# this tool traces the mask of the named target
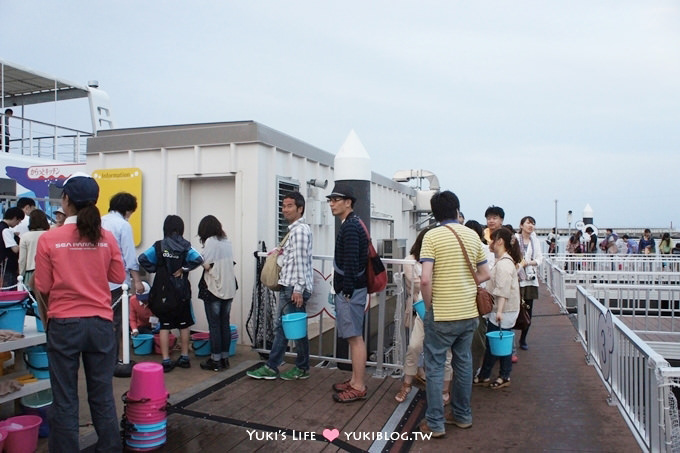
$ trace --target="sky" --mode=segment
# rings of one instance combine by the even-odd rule
[[[398,170],[427,170],[436,174],[443,189],[457,193],[466,218],[483,221],[484,210],[491,204],[505,208],[506,221],[516,226],[523,215],[535,216],[538,227],[567,227],[567,211],[573,210],[575,222],[590,203],[597,227],[679,227],[678,180],[680,133],[680,3],[673,1],[416,1],[201,1],[22,1],[0,0],[0,58],[78,83],[96,79],[110,96],[116,127],[253,120],[335,154],[353,129],[371,157],[372,170],[389,178]]]

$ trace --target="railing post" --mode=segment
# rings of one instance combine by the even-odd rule
[[[376,360],[376,370],[373,377],[383,378],[385,375],[384,366],[384,354],[385,356],[384,347],[385,321],[386,289],[377,294],[378,300],[378,330]]]

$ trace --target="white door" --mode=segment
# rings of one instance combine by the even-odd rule
[[[240,238],[234,237],[236,216],[235,215],[235,177],[230,176],[222,177],[206,177],[184,180],[182,185],[185,190],[180,192],[179,211],[185,222],[185,238],[189,239],[196,250],[202,253],[202,248],[198,236],[198,226],[202,218],[207,215],[213,215],[220,221],[227,236],[232,242],[234,249],[234,256],[240,256]],[[203,303],[197,296],[198,292],[198,285],[202,272],[202,267],[190,273],[190,280],[192,285],[193,307],[196,323],[191,330],[208,332],[208,326]],[[241,298],[241,287],[232,303],[230,323],[238,326],[239,336],[243,332]],[[242,267],[237,264],[235,270],[237,281],[242,282],[241,274]]]

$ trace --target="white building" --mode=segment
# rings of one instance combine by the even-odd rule
[[[213,214],[221,221],[228,236],[233,241],[239,290],[231,310],[231,320],[243,334],[246,325],[256,273],[255,251],[259,250],[263,240],[268,250],[274,247],[285,233],[287,224],[280,213],[280,202],[287,191],[298,190],[306,197],[306,220],[313,227],[315,255],[333,255],[335,235],[335,221],[324,198],[332,189],[334,155],[256,122],[255,121],[216,123],[107,130],[88,140],[87,153],[87,170],[135,167],[141,170],[143,181],[140,208],[142,223],[140,253],[162,237],[162,224],[167,214],[177,214],[185,220],[185,236],[200,251],[197,235],[198,223],[204,215]],[[416,235],[415,189],[372,172],[371,189],[371,231],[374,243],[390,238],[402,239],[401,244],[410,246]],[[195,297],[200,270],[192,273],[196,330],[208,330],[202,302]],[[324,188],[320,187],[325,179],[329,184]],[[241,342],[248,336],[240,334]]]

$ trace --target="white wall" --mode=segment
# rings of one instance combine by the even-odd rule
[[[143,181],[139,213],[142,217],[142,238],[138,254],[162,237],[162,224],[168,214],[179,214],[185,221],[185,238],[189,239],[197,250],[202,250],[196,234],[198,223],[204,215],[213,214],[222,222],[226,232],[233,242],[239,291],[232,304],[231,323],[238,326],[240,343],[248,343],[245,328],[251,304],[256,262],[253,253],[263,239],[269,249],[276,244],[276,228],[279,208],[276,197],[277,181],[281,177],[297,180],[310,208],[311,226],[314,237],[314,254],[319,255],[333,255],[336,224],[324,197],[333,189],[333,171],[330,166],[262,143],[226,143],[216,145],[157,148],[137,150],[122,149],[88,154],[87,171],[106,168],[137,167],[141,169]],[[371,190],[373,214],[394,219],[394,237],[408,239],[409,247],[415,236],[415,230],[410,226],[411,214],[402,212],[403,192],[373,182]],[[192,272],[193,307],[197,321],[194,330],[207,330],[202,300],[196,298],[200,269]],[[390,236],[390,222],[373,220],[372,225],[374,242]],[[327,189],[311,187],[306,182],[312,179],[329,181]]]

